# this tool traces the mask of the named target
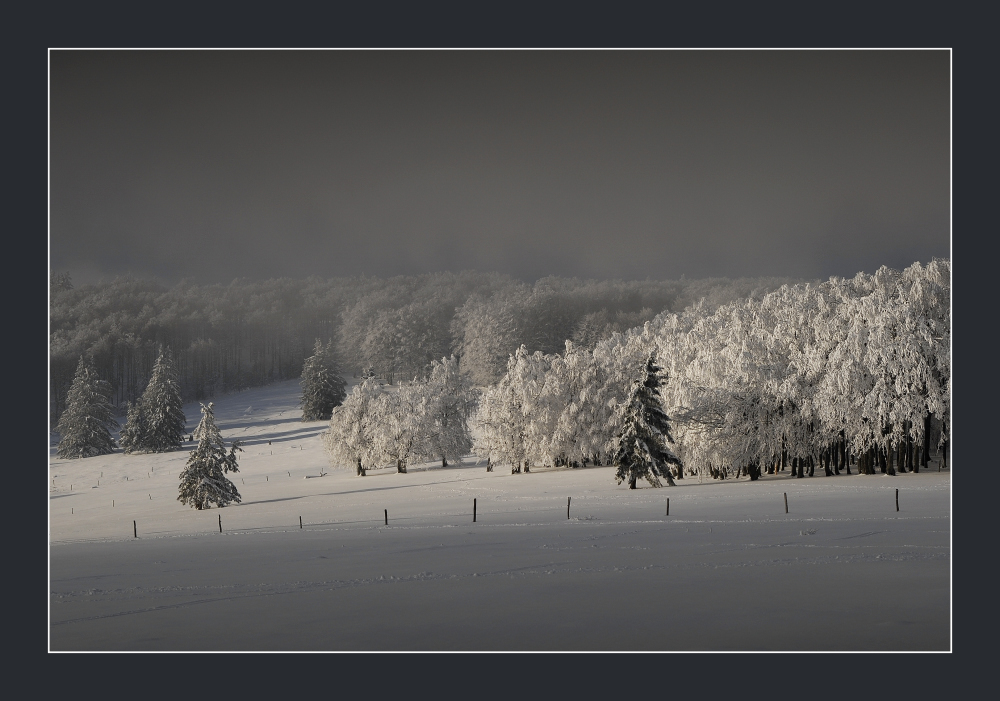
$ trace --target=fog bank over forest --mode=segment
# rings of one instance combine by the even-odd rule
[[[585,348],[649,321],[663,311],[678,312],[701,300],[707,311],[736,300],[757,297],[800,279],[771,277],[625,281],[546,277],[529,284],[505,274],[469,271],[390,277],[279,278],[260,281],[237,279],[228,284],[199,285],[187,280],[170,287],[154,279],[125,276],[93,284],[74,286],[70,273],[53,273],[50,289],[50,415],[54,422],[61,413],[79,356],[92,354],[98,374],[110,383],[113,403],[120,412],[143,392],[160,345],[172,348],[184,399],[201,399],[299,376],[316,339],[333,340],[344,372],[356,375],[369,369],[389,383],[424,375],[432,361],[455,353],[469,377],[479,386],[494,383],[505,373],[508,357],[523,344],[529,352],[561,353],[568,339]]]

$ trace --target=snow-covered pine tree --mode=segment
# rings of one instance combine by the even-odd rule
[[[199,510],[209,508],[212,503],[222,508],[232,502],[241,503],[241,497],[235,485],[224,476],[227,472],[239,472],[236,456],[237,451],[242,452],[239,441],[234,441],[228,453],[220,432],[214,420],[213,403],[201,406],[202,418],[192,435],[198,442],[196,449],[191,453],[185,469],[181,472],[178,501]]]
[[[320,340],[316,339],[313,355],[305,360],[301,376],[303,421],[329,420],[334,408],[342,404],[346,396],[346,382],[340,373],[339,364],[331,341],[324,346]]]
[[[183,412],[183,405],[170,348],[161,351],[155,363],[151,379],[141,398],[145,427],[142,443],[142,449],[147,452],[166,452],[180,448],[185,434],[186,417]]]
[[[56,454],[61,458],[80,458],[112,453],[116,447],[110,431],[118,428],[109,399],[110,391],[106,382],[99,378],[91,360],[81,355],[71,388],[67,395],[67,405],[57,425],[57,431],[61,435]]]
[[[659,388],[665,381],[661,374],[662,369],[657,365],[655,352],[648,354],[644,367],[644,378],[635,381],[626,399],[619,407],[619,417],[622,428],[616,442],[617,446],[613,456],[613,462],[618,465],[616,480],[618,485],[627,480],[630,489],[635,489],[637,478],[643,477],[654,487],[662,486],[657,477],[664,477],[670,486],[674,484],[668,465],[682,466],[680,460],[666,444],[674,442],[670,432],[669,419],[661,404]]]
[[[145,428],[145,419],[141,400],[134,402],[128,402],[127,406],[126,423],[122,428],[119,437],[119,444],[125,453],[129,454],[143,451]]]

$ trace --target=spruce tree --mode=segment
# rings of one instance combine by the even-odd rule
[[[142,405],[141,410],[145,427],[143,432],[142,449],[147,452],[166,452],[180,448],[184,439],[186,418],[183,412],[183,405],[171,352],[168,348],[161,351],[155,363],[151,379],[141,399]]]
[[[325,346],[317,338],[313,355],[305,360],[301,377],[303,417],[303,421],[329,420],[335,407],[341,405],[346,397],[346,383],[339,370],[336,354],[333,348],[332,340]]]
[[[57,425],[57,431],[61,435],[56,454],[61,458],[83,458],[112,453],[116,445],[110,431],[118,428],[110,401],[110,391],[107,382],[100,379],[90,358],[81,356],[71,387],[67,395],[67,405]]]
[[[142,401],[127,403],[126,422],[121,431],[119,437],[120,446],[126,454],[144,452],[145,426],[145,420]]]
[[[234,441],[228,454],[220,432],[214,421],[213,404],[201,405],[202,418],[192,436],[198,441],[198,445],[191,453],[185,468],[180,475],[180,480],[178,501],[199,510],[209,508],[213,503],[222,508],[232,502],[241,503],[241,497],[235,485],[224,476],[227,472],[239,472],[236,456],[237,451],[242,452],[239,441]]]
[[[674,484],[668,465],[683,466],[680,460],[666,444],[674,442],[670,432],[669,418],[662,408],[659,389],[666,381],[661,374],[662,368],[656,365],[655,351],[648,356],[644,368],[644,378],[634,382],[628,396],[619,409],[621,430],[617,438],[617,446],[612,461],[618,465],[616,480],[618,485],[627,480],[630,489],[635,489],[637,478],[643,477],[654,487],[662,486],[658,478],[664,477],[670,486]]]

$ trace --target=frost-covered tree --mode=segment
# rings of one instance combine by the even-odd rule
[[[427,459],[436,458],[442,460],[442,466],[447,466],[449,458],[454,459],[469,454],[473,447],[468,422],[476,403],[476,395],[467,377],[459,372],[458,362],[454,355],[434,362],[429,377],[422,387],[425,400],[423,408],[423,422],[420,448]]]
[[[145,426],[141,443],[142,449],[147,452],[165,452],[180,449],[185,432],[186,417],[183,412],[183,404],[170,349],[166,348],[161,351],[154,365],[152,376],[141,398],[142,406],[141,410]]]
[[[320,340],[316,339],[313,355],[304,361],[301,379],[302,395],[303,421],[329,420],[333,409],[341,404],[346,397],[346,383],[340,371],[332,341],[324,345]]]
[[[60,437],[57,452],[59,458],[82,458],[112,453],[116,445],[110,432],[118,427],[109,398],[109,389],[106,382],[99,378],[91,360],[81,355],[71,387],[67,395],[67,407],[56,426]]]
[[[503,374],[509,357],[516,351],[524,335],[524,324],[527,300],[530,295],[530,288],[521,282],[504,288],[487,297],[483,295],[473,295],[456,312],[452,326],[456,353],[461,359],[463,372],[469,376],[474,384],[480,386],[496,383]]]
[[[529,355],[523,345],[508,358],[507,371],[496,385],[487,389],[482,395],[475,418],[478,436],[473,448],[476,455],[487,458],[490,465],[501,464],[511,464],[512,474],[530,470],[531,461],[537,456],[531,438],[531,416],[538,390],[542,387],[547,361],[541,353]]]
[[[333,467],[354,467],[358,476],[364,476],[367,469],[375,467],[380,463],[382,458],[374,439],[374,427],[378,419],[376,398],[382,393],[381,384],[373,376],[366,376],[352,391],[341,405],[333,409],[328,430],[325,435],[325,442]]]
[[[224,441],[214,419],[213,404],[201,405],[202,418],[193,434],[193,438],[198,441],[198,445],[191,453],[185,468],[180,475],[180,480],[178,501],[199,510],[209,508],[213,504],[222,507],[234,502],[241,503],[241,497],[236,487],[224,474],[231,472],[239,472],[236,455],[237,450],[242,452],[239,441],[234,441],[229,451],[226,451]]]
[[[141,401],[127,403],[126,421],[119,435],[119,442],[123,450],[127,454],[135,453],[144,451],[144,439],[146,431],[146,424]]]
[[[655,353],[650,353],[644,367],[644,377],[635,381],[629,394],[619,409],[621,430],[612,459],[619,466],[615,477],[619,484],[627,480],[630,489],[635,489],[637,479],[642,476],[654,487],[662,486],[658,478],[664,477],[670,486],[674,485],[669,466],[674,465],[681,468],[681,461],[667,445],[674,442],[670,432],[669,419],[661,404],[659,389],[664,382],[660,368],[656,363]]]
[[[373,399],[371,408],[373,419],[371,423],[373,448],[379,462],[394,462],[399,473],[406,473],[408,464],[415,457],[422,457],[420,446],[424,437],[424,429],[427,413],[427,399],[424,393],[425,382],[400,383],[396,391],[382,392]]]

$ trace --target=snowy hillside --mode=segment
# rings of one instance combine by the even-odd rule
[[[301,422],[299,383],[289,381],[216,399],[215,417],[226,441],[243,440],[239,474],[230,476],[242,496],[243,504],[198,512],[177,502],[178,477],[189,451],[59,460],[50,445],[50,645],[52,650],[943,650],[950,648],[950,472],[896,475],[791,478],[766,474],[758,482],[680,480],[676,488],[630,490],[614,482],[615,467],[534,469],[515,476],[504,465],[489,473],[472,457],[443,469],[439,463],[411,465],[407,474],[380,468],[363,477],[331,468],[321,438],[326,422]],[[198,404],[185,405],[188,431],[199,421]]]

